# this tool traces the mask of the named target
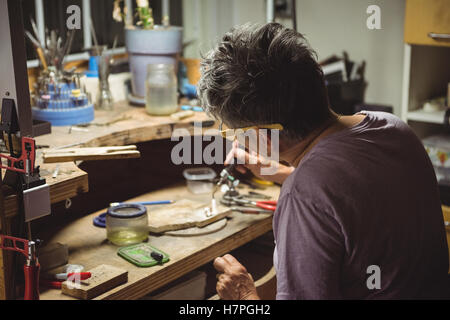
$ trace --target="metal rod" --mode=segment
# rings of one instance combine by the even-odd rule
[[[82,15],[83,21],[82,19],[83,27],[83,32],[84,48],[87,49],[92,47],[92,41],[90,29],[91,9],[90,4],[90,0],[83,0],[82,3]]]
[[[267,23],[274,22],[274,0],[266,0],[266,19]]]
[[[170,25],[170,1],[168,0],[162,0],[162,24],[167,27],[168,26]]]
[[[94,41],[95,49],[97,56],[100,56],[101,54],[98,41],[96,36],[94,27],[93,22],[90,16],[90,28],[92,35],[92,37]]]
[[[39,39],[38,40],[40,41],[41,47],[45,48],[45,20],[44,15],[43,0],[35,0],[35,8],[36,22],[39,35]]]
[[[293,29],[297,31],[297,24],[296,7],[296,0],[292,0],[292,15]]]

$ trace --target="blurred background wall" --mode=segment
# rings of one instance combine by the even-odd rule
[[[297,29],[304,34],[317,53],[320,60],[334,54],[341,55],[344,50],[348,52],[350,59],[360,63],[363,59],[367,63],[365,76],[369,84],[366,93],[366,102],[393,105],[395,115],[401,116],[401,98],[404,44],[403,39],[405,0],[297,0]],[[185,29],[184,40],[196,40],[185,52],[186,57],[199,58],[201,52],[205,52],[214,46],[221,36],[233,26],[247,22],[265,23],[266,19],[266,0],[183,0],[183,21]],[[366,12],[368,5],[378,5],[381,10],[381,30],[369,30],[366,25],[366,21],[369,16]],[[285,26],[292,26],[289,20],[279,19]]]

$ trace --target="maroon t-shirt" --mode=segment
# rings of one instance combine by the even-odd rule
[[[322,138],[301,161],[299,165],[283,184],[274,218],[273,226],[276,243],[274,261],[277,272],[277,299],[398,299],[440,297],[442,288],[446,283],[449,260],[443,217],[436,179],[432,165],[421,142],[404,122],[393,115],[379,112],[362,112],[367,115],[360,124]]]

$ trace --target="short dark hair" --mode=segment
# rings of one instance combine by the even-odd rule
[[[198,85],[198,93],[203,107],[207,113],[222,121],[228,126],[232,128],[273,123],[281,123],[285,128],[284,132],[291,137],[302,138],[332,117],[322,70],[317,61],[316,53],[311,49],[303,35],[278,23],[269,23],[264,25],[247,24],[233,28],[230,32],[226,33],[220,43],[203,57],[201,68],[202,75]]]

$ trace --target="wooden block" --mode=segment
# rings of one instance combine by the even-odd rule
[[[100,265],[89,271],[92,275],[90,279],[84,280],[78,283],[66,281],[62,283],[62,293],[77,298],[87,300],[91,299],[120,285],[128,281],[128,271],[107,265]]]

